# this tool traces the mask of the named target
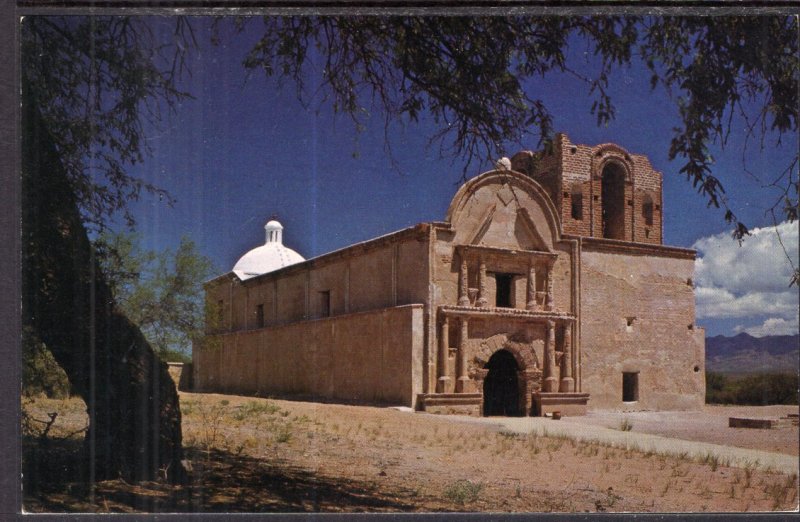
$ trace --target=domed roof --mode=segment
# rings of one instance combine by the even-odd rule
[[[239,278],[243,280],[276,270],[305,260],[300,254],[282,244],[282,235],[283,227],[277,220],[271,220],[265,225],[266,235],[266,240],[265,244],[251,250],[242,256],[234,266],[233,271]]]

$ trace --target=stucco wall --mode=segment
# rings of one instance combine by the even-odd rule
[[[705,390],[704,369],[704,331],[694,325],[695,317],[694,293],[691,284],[694,264],[692,256],[675,257],[651,255],[638,255],[597,251],[584,247],[581,257],[581,284],[582,390],[591,393],[590,407],[594,409],[638,410],[643,409],[694,409],[703,406]],[[622,372],[638,372],[639,401],[633,403],[622,403]]]
[[[423,306],[409,305],[253,330],[210,336],[202,347],[196,345],[193,351],[194,381],[197,391],[268,395],[300,395],[343,400],[397,404],[414,407],[417,394],[422,392]]]
[[[247,330],[324,317],[323,301],[329,301],[329,316],[384,308],[399,305],[424,303],[427,299],[428,285],[428,230],[416,227],[360,244],[270,273],[243,281],[231,273],[220,277],[206,284],[207,301],[212,305],[211,314],[216,315],[221,302],[221,322],[209,321],[210,328],[215,331],[232,331]],[[257,307],[263,306],[264,325],[257,324]]]

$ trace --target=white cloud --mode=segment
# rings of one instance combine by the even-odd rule
[[[790,335],[797,334],[800,327],[800,323],[797,317],[788,321],[782,318],[770,318],[764,321],[761,325],[750,327],[746,327],[739,325],[734,328],[736,333],[745,332],[755,337],[761,337],[769,335]]]
[[[698,286],[724,288],[737,295],[749,292],[785,292],[792,274],[791,265],[778,240],[778,235],[796,267],[798,263],[798,222],[791,223],[785,222],[776,227],[754,228],[751,232],[752,236],[747,236],[741,246],[726,232],[697,240],[692,246],[698,253],[695,278]]]
[[[798,265],[798,223],[785,222],[776,227],[758,228],[752,230],[741,246],[726,232],[700,239],[692,245],[698,252],[695,268],[695,276],[698,318],[726,319],[735,318],[767,318],[760,326],[738,326],[736,331],[746,331],[752,335],[774,335],[769,332],[783,332],[798,333],[798,287],[788,287],[792,272],[792,265]],[[792,263],[787,258],[787,253],[792,258]],[[781,240],[785,249],[781,247]]]
[[[736,296],[728,290],[720,288],[697,287],[696,291],[697,307],[697,314],[699,318],[714,318],[719,319],[749,317],[769,315],[784,317],[788,318],[798,314],[798,300],[796,291],[779,293],[771,292],[751,292]]]

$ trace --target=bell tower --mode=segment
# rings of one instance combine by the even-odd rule
[[[511,157],[512,169],[528,174],[545,188],[558,209],[563,234],[639,243],[663,244],[662,174],[655,170],[646,156],[630,153],[618,145],[610,143],[591,146],[572,143],[565,134],[557,134],[551,150],[538,152],[522,151]]]

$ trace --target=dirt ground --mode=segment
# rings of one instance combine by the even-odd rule
[[[617,428],[627,420],[636,431],[679,439],[711,443],[787,454],[796,456],[800,455],[800,434],[798,426],[789,426],[778,429],[766,429],[728,428],[728,417],[766,418],[778,419],[791,413],[798,414],[798,406],[775,405],[763,407],[708,405],[701,412],[631,412],[627,413],[607,412],[590,412],[586,416],[565,418],[561,420],[568,422],[612,428]]]
[[[653,512],[797,510],[798,506],[798,476],[728,467],[712,457],[700,460],[620,449],[558,437],[506,433],[491,425],[460,422],[449,417],[413,413],[394,409],[207,394],[181,393],[184,445],[192,466],[191,483],[179,486],[157,483],[127,484],[121,481],[105,481],[92,488],[69,477],[74,470],[66,457],[83,436],[72,433],[86,425],[82,402],[39,400],[23,405],[33,419],[46,420],[48,411],[60,412],[48,435],[53,440],[43,450],[34,426],[23,441],[25,509],[31,511],[319,512],[409,512],[434,511],[551,512]],[[627,417],[634,430],[718,443],[750,446],[763,437],[757,448],[797,454],[798,429],[760,430],[738,435],[723,434],[717,424],[735,409],[714,406],[701,415],[648,413],[624,414],[593,414],[583,418],[565,418],[561,422],[586,422],[615,428]],[[654,431],[669,418],[672,432]],[[783,437],[793,438],[794,447],[790,449]]]

